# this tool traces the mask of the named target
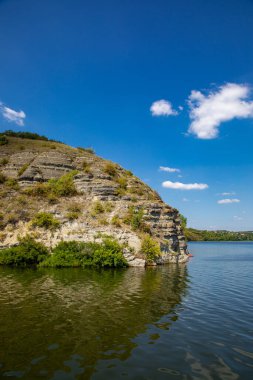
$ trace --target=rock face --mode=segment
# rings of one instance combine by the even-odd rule
[[[94,241],[101,234],[111,235],[121,243],[128,245],[132,251],[126,250],[124,254],[130,266],[145,266],[145,261],[141,251],[141,242],[146,233],[150,235],[160,244],[162,255],[156,260],[156,264],[185,262],[188,258],[187,253],[187,248],[178,211],[163,202],[158,194],[131,173],[118,165],[105,160],[97,156],[88,150],[69,147],[65,145],[48,142],[23,140],[19,143],[24,145],[22,151],[17,151],[18,138],[8,138],[9,144],[0,148],[0,177],[5,179],[0,186],[0,248],[16,244],[20,235],[32,234],[48,246],[53,246],[62,240]],[[31,189],[52,179],[58,179],[67,173],[73,173],[73,180],[77,193],[67,197],[62,196],[54,200],[40,195],[33,196],[25,190]],[[60,226],[55,230],[46,230],[42,228],[31,226],[31,219],[39,212],[51,213],[54,217],[60,221]]]

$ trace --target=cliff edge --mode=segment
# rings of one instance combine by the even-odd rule
[[[79,148],[74,148],[58,142],[50,141],[43,137],[29,138],[20,138],[7,133],[1,135],[0,156],[0,248],[9,247],[18,243],[18,239],[29,234],[49,247],[54,247],[60,240],[93,241],[103,235],[108,235],[112,236],[125,246],[124,254],[130,266],[145,266],[145,260],[141,248],[143,238],[147,235],[159,243],[162,255],[156,260],[156,264],[184,262],[188,259],[187,248],[178,211],[163,202],[158,194],[129,171],[114,163],[98,157],[91,149]]]

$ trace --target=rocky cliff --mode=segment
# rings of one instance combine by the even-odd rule
[[[49,141],[25,139],[8,136],[4,144],[0,146],[0,248],[17,244],[19,237],[30,234],[48,246],[52,247],[61,240],[93,241],[103,234],[115,237],[118,241],[126,246],[125,256],[130,265],[145,265],[145,260],[141,251],[141,243],[144,236],[149,235],[159,243],[162,254],[156,262],[160,264],[170,262],[185,262],[187,258],[187,249],[178,211],[163,202],[158,194],[129,171],[116,164],[96,156],[91,149],[73,148],[60,143]],[[51,228],[50,224],[34,223],[34,218],[39,215],[42,217],[51,214],[58,228]]]

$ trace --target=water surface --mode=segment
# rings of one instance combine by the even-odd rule
[[[64,269],[23,270],[0,267],[0,376],[7,378],[66,380],[71,379],[201,379],[253,379],[253,304],[252,299],[253,243],[215,243],[190,243],[190,250],[194,257],[187,265],[143,268],[131,268],[124,270],[98,270]]]

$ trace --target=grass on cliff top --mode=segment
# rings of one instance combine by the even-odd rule
[[[110,237],[103,238],[102,243],[89,243],[72,241],[68,242],[62,241],[54,248],[50,254],[48,249],[41,243],[37,242],[31,237],[28,236],[22,239],[21,239],[18,246],[0,250],[0,265],[19,266],[24,267],[29,266],[52,267],[56,268],[67,267],[102,267],[107,268],[126,267],[127,263],[123,255],[122,246],[115,240]]]

